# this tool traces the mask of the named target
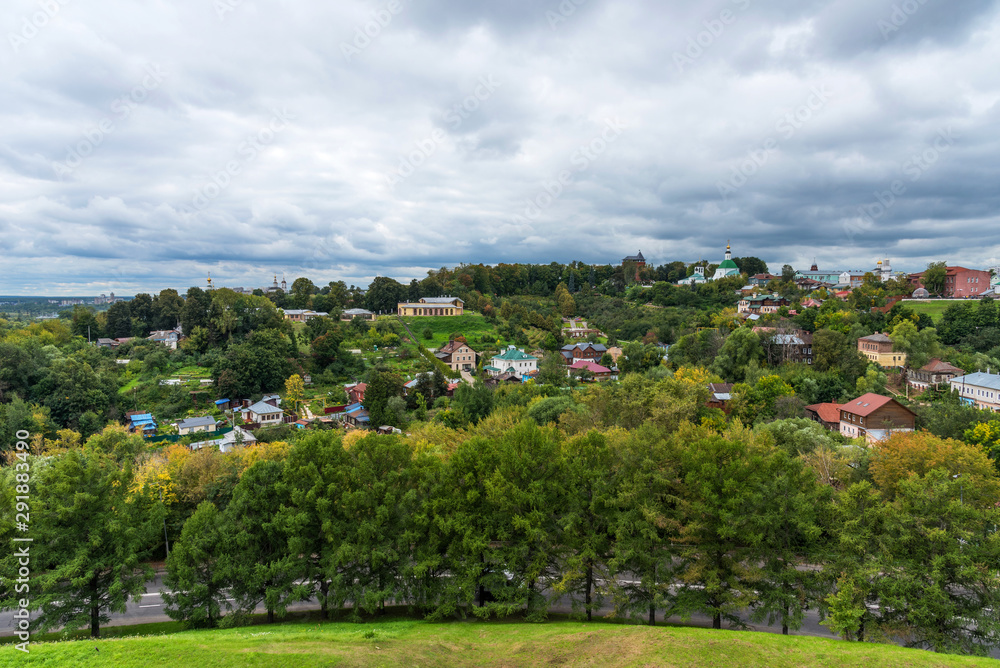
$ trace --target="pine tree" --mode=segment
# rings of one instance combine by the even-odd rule
[[[614,579],[609,567],[614,541],[614,525],[619,484],[619,470],[606,436],[595,431],[568,440],[563,446],[564,482],[567,504],[561,523],[563,544],[571,551],[561,565],[562,579],[556,587],[557,591],[571,593],[574,609],[580,604],[579,595],[583,598],[582,605],[588,621],[592,619],[593,609],[601,607],[607,587],[598,586],[598,581],[608,582]]]
[[[287,490],[282,482],[282,463],[263,459],[257,462],[244,472],[224,513],[222,541],[225,557],[222,561],[221,576],[226,582],[240,611],[250,614],[261,601],[266,605],[268,623],[274,622],[275,614],[283,614],[294,589],[294,573],[287,563],[287,534],[277,514],[280,507],[286,503]]]
[[[340,494],[336,498],[332,521],[324,525],[325,539],[333,546],[326,564],[338,604],[352,602],[355,615],[360,610],[371,613],[384,611],[386,600],[405,599],[407,592],[406,574],[411,562],[411,547],[416,541],[411,518],[416,507],[416,492],[412,483],[411,453],[407,445],[395,437],[382,437],[372,435],[351,446],[343,472]]]
[[[164,515],[162,504],[129,491],[133,475],[131,463],[119,463],[109,454],[88,445],[59,456],[36,474],[32,508],[32,571],[39,574],[32,581],[31,608],[42,610],[33,626],[43,631],[61,627],[72,630],[89,624],[92,637],[99,637],[101,624],[110,621],[109,612],[125,612],[128,599],[138,600],[154,573],[144,561],[156,546]],[[7,556],[5,567],[17,560]],[[16,568],[7,567],[4,572],[16,572]],[[12,601],[6,600],[2,605],[9,608]]]
[[[162,591],[161,595],[166,604],[165,611],[172,619],[185,622],[192,627],[214,627],[218,622],[227,595],[219,561],[225,557],[222,548],[221,514],[213,503],[206,501],[200,504],[194,514],[186,521],[182,530],[180,540],[175,543],[166,563],[167,573],[163,583],[168,591]]]

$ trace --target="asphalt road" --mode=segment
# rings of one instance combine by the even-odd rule
[[[143,594],[140,601],[128,603],[125,613],[112,613],[110,622],[101,627],[128,625],[172,621],[164,612],[164,603],[159,592],[163,588],[162,575],[158,574],[147,586],[148,593]],[[836,639],[836,635],[832,634],[826,627],[820,625],[817,611],[807,611],[802,627],[795,631],[790,631],[790,635],[822,637]],[[710,628],[712,624],[712,618],[701,615],[695,615],[685,622],[675,617],[665,620],[659,615],[656,620],[658,624],[667,621],[674,624]],[[0,637],[13,635],[14,629],[13,611],[0,612]],[[318,601],[311,600],[292,604],[287,608],[291,611],[319,610]],[[557,601],[549,610],[556,613],[571,613],[570,599],[564,598]],[[782,627],[747,623],[752,631],[780,634]],[[601,616],[609,614],[612,610],[610,606],[605,606],[597,612]],[[995,650],[991,656],[1000,660],[1000,651]],[[267,610],[260,606],[254,611],[263,614]]]

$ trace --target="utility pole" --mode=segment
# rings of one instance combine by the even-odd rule
[[[165,517],[164,515],[163,524],[165,543],[166,557],[169,558],[169,543],[167,534],[167,530],[165,522]],[[161,504],[163,501],[163,492],[161,487],[159,493]]]

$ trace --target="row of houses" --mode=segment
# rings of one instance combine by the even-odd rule
[[[844,404],[830,403],[814,404],[805,408],[807,416],[832,431],[836,431],[849,438],[863,438],[871,444],[883,441],[895,432],[914,431],[916,414],[893,398],[872,393],[868,393]],[[952,391],[957,393],[962,403],[992,412],[1000,412],[1000,374],[979,372],[968,374],[939,360],[935,360],[922,369],[916,382],[924,387],[941,382],[946,383]],[[962,375],[953,376],[956,371]]]
[[[914,431],[916,416],[912,411],[892,398],[872,393],[867,393],[844,404],[828,403],[814,404],[805,408],[807,416],[832,431],[836,431],[848,438],[862,438],[871,444],[884,441],[893,433]]]

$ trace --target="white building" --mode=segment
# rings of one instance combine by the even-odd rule
[[[494,377],[504,373],[511,373],[521,378],[537,371],[537,359],[512,345],[510,345],[506,351],[493,357],[489,365],[483,369]]]
[[[727,243],[724,259],[717,267],[711,279],[712,280],[717,280],[731,276],[738,275],[741,273],[737,265],[732,259],[731,246]]]
[[[987,372],[977,372],[953,378],[949,381],[952,391],[957,392],[963,404],[973,405],[981,409],[1000,413],[1000,374],[991,374]]]

